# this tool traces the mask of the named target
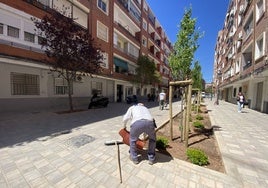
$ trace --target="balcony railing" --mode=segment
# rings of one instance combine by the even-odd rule
[[[124,53],[132,58],[137,59],[139,58],[129,52],[128,50],[120,47],[119,45],[115,44],[114,43],[114,48],[115,48],[123,53]]]
[[[251,68],[252,62],[250,60],[243,68],[243,70],[245,70],[249,68],[250,66]]]
[[[44,1],[40,2],[36,0],[23,0],[35,6],[36,7],[46,11],[51,11],[52,10],[49,6],[49,4]]]
[[[127,0],[117,0],[129,13],[134,19],[135,20],[139,23],[141,22],[141,16],[136,9],[133,4],[131,4],[129,5]]]
[[[119,28],[123,30],[126,34],[138,42],[139,42],[139,37],[138,36],[140,35],[135,36],[125,27],[119,23],[117,22],[113,22],[117,25],[118,25]]]
[[[0,44],[2,44],[14,47],[23,49],[35,52],[41,53],[45,53],[44,50],[43,50],[40,48],[35,47],[27,45],[28,44],[23,44],[18,42],[14,42],[2,39],[0,39]]]

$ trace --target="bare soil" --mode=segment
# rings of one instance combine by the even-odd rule
[[[225,170],[222,159],[221,154],[218,147],[217,141],[215,137],[207,111],[206,106],[201,105],[199,113],[204,119],[199,121],[201,121],[205,127],[204,129],[195,129],[192,124],[196,120],[197,112],[192,111],[190,121],[190,129],[188,143],[188,147],[202,149],[208,157],[210,163],[206,166],[202,167],[207,168],[220,172],[225,173]],[[179,127],[181,120],[180,114],[173,119],[173,138],[171,141],[170,130],[170,123],[167,124],[160,129],[156,132],[157,137],[161,136],[166,138],[169,140],[168,147],[164,150],[159,150],[157,151],[167,155],[173,156],[171,157],[176,158],[189,162],[190,162],[186,154],[187,149],[185,145],[185,140],[183,143],[181,140],[181,132]]]

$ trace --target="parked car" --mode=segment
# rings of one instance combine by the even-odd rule
[[[133,96],[127,96],[126,99],[127,104],[131,104],[132,103],[137,104],[138,102],[137,96],[135,95],[131,95]]]
[[[92,97],[90,102],[88,106],[88,109],[94,108],[98,108],[107,107],[108,103],[109,103],[109,99],[108,98],[103,96],[99,96],[96,94],[95,93]]]
[[[206,93],[204,92],[202,92],[201,95],[202,98],[205,98],[206,97]]]

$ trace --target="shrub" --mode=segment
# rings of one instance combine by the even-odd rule
[[[198,120],[203,120],[204,119],[203,116],[199,115],[197,115],[196,118]]]
[[[196,128],[204,128],[204,127],[203,123],[199,121],[195,121],[194,123],[193,121],[193,126]]]
[[[159,149],[166,149],[168,145],[169,142],[167,138],[163,137],[158,137],[156,141],[156,148]]]
[[[194,148],[188,148],[186,152],[188,159],[194,164],[201,166],[209,164],[208,158],[207,156],[202,150]]]

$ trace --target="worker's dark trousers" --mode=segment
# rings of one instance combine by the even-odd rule
[[[149,139],[149,143],[148,150],[147,155],[148,153],[148,160],[153,161],[154,161],[155,157],[156,138],[155,127],[153,121],[145,120],[139,120],[135,122],[130,126],[130,153],[132,160],[138,160],[137,151],[136,142],[141,134],[144,133],[145,133],[148,135]]]

